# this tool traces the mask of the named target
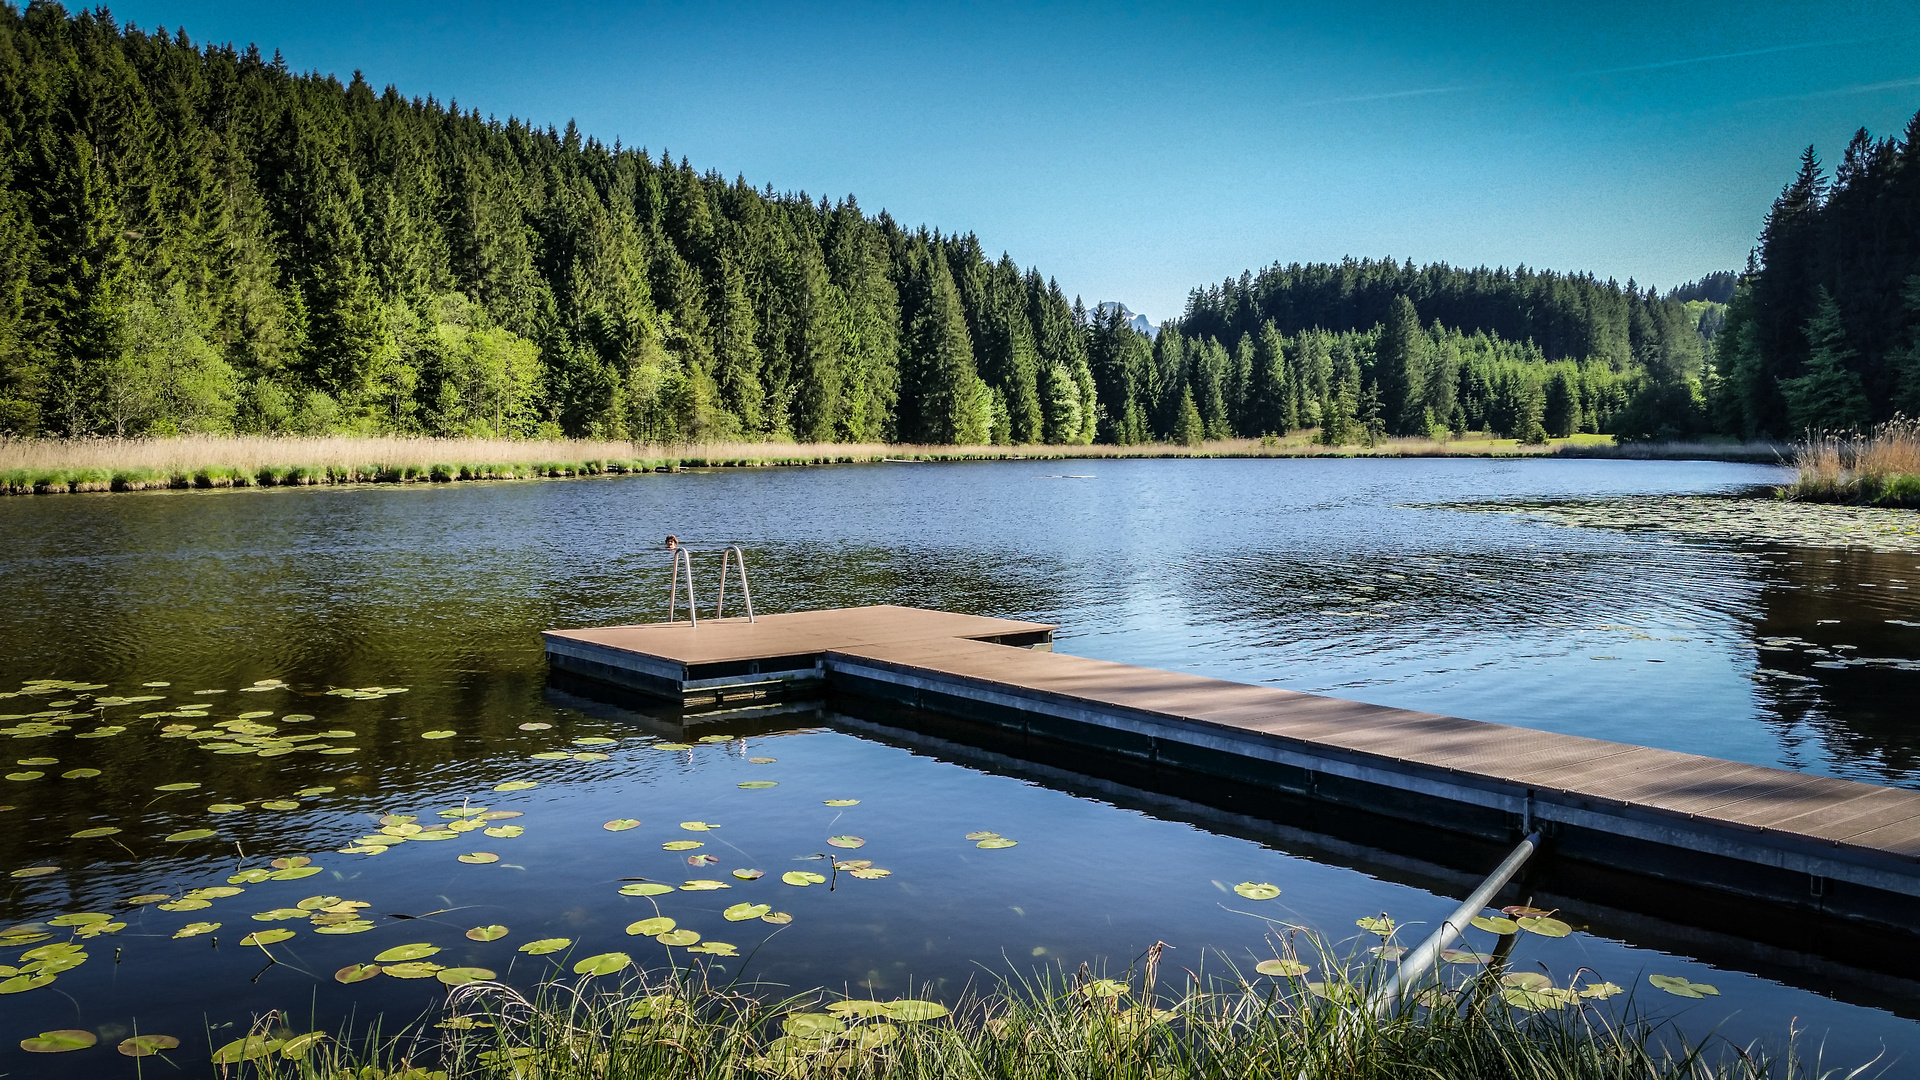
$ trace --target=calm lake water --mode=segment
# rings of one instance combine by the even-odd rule
[[[886,602],[1058,623],[1060,651],[1897,785],[1920,788],[1920,560],[1910,553],[1679,539],[1661,532],[1571,527],[1455,505],[1735,492],[1780,478],[1779,469],[1725,464],[1470,460],[1228,461],[1164,460],[767,469],[552,482],[22,498],[0,501],[0,691],[51,678],[92,686],[0,698],[10,774],[0,785],[0,871],[57,868],[7,880],[0,927],[100,912],[127,926],[80,941],[87,958],[48,985],[0,997],[0,1069],[28,1075],[134,1075],[110,1044],[136,1030],[179,1036],[188,1073],[267,1008],[331,1030],[349,1015],[413,1019],[445,996],[433,979],[336,983],[334,971],[410,942],[440,947],[433,964],[484,967],[525,986],[582,956],[620,949],[648,968],[695,962],[774,983],[951,998],[969,983],[1050,964],[1120,971],[1157,939],[1174,946],[1165,969],[1246,967],[1273,954],[1270,919],[1310,926],[1356,949],[1375,943],[1353,920],[1383,913],[1426,925],[1449,911],[1452,879],[1284,826],[1100,784],[825,713],[754,714],[689,730],[549,689],[538,630],[662,618],[666,532],[703,549],[744,544],[761,612]],[[1563,983],[1584,965],[1694,1034],[1777,1042],[1791,1021],[1835,1063],[1920,1058],[1920,996],[1909,983],[1614,911],[1600,898],[1563,914],[1581,933],[1522,941],[1519,954]],[[741,955],[693,955],[623,931],[657,911]],[[286,911],[311,896],[363,902],[364,932],[338,934]],[[379,855],[337,851],[379,830],[382,815],[410,815],[445,839],[403,842]],[[16,1041],[56,1027],[99,1031],[101,1046],[60,1056],[23,1054]],[[787,870],[832,872],[829,856],[869,860],[892,875],[796,887],[779,881]],[[1684,975],[1721,993],[1694,1003],[1649,988],[1648,974]],[[0,965],[75,932],[58,926],[12,932]],[[719,880],[725,890],[622,895],[636,881]],[[723,908],[765,902],[792,922],[726,921]],[[1241,880],[1279,884],[1279,899],[1251,902],[1230,891]],[[249,881],[289,857],[312,860],[281,880]],[[1020,842],[984,851],[964,836],[985,829]],[[178,903],[238,875],[243,893]],[[543,938],[569,938],[571,953],[517,952]],[[445,831],[477,808],[517,815]],[[242,936],[291,929],[266,955]],[[405,689],[387,696],[327,694],[343,686]],[[470,941],[466,930],[497,923],[506,937]],[[699,565],[709,601],[718,557]],[[158,699],[94,708],[104,695]]]

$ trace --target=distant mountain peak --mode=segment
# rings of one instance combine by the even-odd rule
[[[1124,302],[1114,301],[1099,302],[1094,309],[1096,313],[1103,314],[1116,309],[1125,322],[1135,330],[1152,338],[1157,338],[1158,326],[1144,315],[1131,311]]]

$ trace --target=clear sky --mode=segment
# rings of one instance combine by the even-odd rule
[[[697,167],[815,196],[854,194],[869,213],[884,208],[905,224],[976,233],[986,247],[1057,278],[1070,295],[1120,300],[1158,320],[1178,314],[1191,287],[1271,263],[1368,255],[1591,272],[1663,287],[1742,264],[1766,210],[1810,142],[1832,163],[1856,127],[1897,135],[1920,105],[1920,3],[1901,2],[1557,4],[1339,3],[1138,6],[719,3],[667,7],[609,3],[262,3],[257,0],[137,0],[112,6],[118,20],[186,29],[193,39],[281,49],[292,68],[351,75],[505,118],[509,114],[686,157]]]

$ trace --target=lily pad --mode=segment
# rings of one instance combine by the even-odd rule
[[[1392,918],[1384,915],[1377,917],[1368,916],[1356,920],[1355,925],[1362,929],[1382,937],[1388,936],[1394,932],[1396,924]]]
[[[1016,846],[1018,842],[1001,836],[976,842],[976,847],[982,849],[1002,849]]]
[[[824,805],[831,807],[846,807],[858,805],[861,800],[855,799],[829,799],[824,801]]]
[[[732,888],[728,884],[716,880],[706,879],[697,879],[684,882],[679,888],[683,891],[713,891]]]
[[[849,999],[830,1003],[826,1007],[829,1012],[843,1016],[853,1016],[867,1018],[887,1016],[888,1003],[873,1000],[857,999]]]
[[[133,906],[143,906],[169,900],[172,894],[148,893],[127,898],[123,903]]]
[[[618,743],[618,739],[602,736],[586,736],[572,739],[573,745],[584,746],[597,746],[614,745]]]
[[[786,884],[803,887],[812,884],[823,883],[827,879],[821,874],[805,871],[790,871],[782,874],[782,881]]]
[[[218,836],[217,830],[203,828],[180,831],[167,836],[165,840],[169,842],[188,842]]]
[[[268,874],[266,879],[282,881],[298,880],[321,873],[323,868],[316,866],[298,866],[279,869]]]
[[[862,837],[848,835],[840,835],[829,837],[827,843],[832,846],[848,849],[856,849],[864,846],[866,842]]]
[[[573,966],[573,971],[577,974],[600,976],[612,975],[626,969],[631,963],[631,956],[622,952],[609,952],[591,956],[581,960]]]
[[[625,818],[627,819],[616,819],[605,822],[602,826],[604,830],[612,832],[627,831],[639,826],[643,823],[638,819]]]
[[[470,982],[495,979],[496,975],[494,971],[479,967],[450,967],[437,972],[435,977],[441,982],[447,985],[462,985]]]
[[[224,803],[216,803],[208,806],[207,809],[210,813],[220,814],[245,811],[246,807],[242,804]]]
[[[281,1057],[288,1060],[298,1060],[314,1047],[325,1041],[328,1037],[325,1032],[313,1031],[291,1037],[285,1041],[280,1050]]]
[[[203,784],[196,782],[177,782],[157,786],[152,790],[166,792],[174,792],[194,790],[201,788]]]
[[[250,1035],[224,1045],[214,1052],[212,1060],[215,1064],[235,1064],[265,1057],[278,1051],[284,1044],[283,1040],[270,1038],[264,1035]]]
[[[388,949],[376,955],[375,962],[385,964],[420,960],[435,955],[441,951],[440,947],[425,943],[411,943]]]
[[[37,1037],[21,1040],[19,1044],[23,1050],[36,1053],[59,1053],[88,1048],[97,1044],[97,1036],[89,1031],[73,1029],[61,1029],[39,1033]]]
[[[1684,977],[1655,974],[1649,976],[1649,982],[1656,987],[1670,994],[1687,998],[1697,999],[1709,996],[1718,996],[1719,992],[1716,987],[1708,984],[1692,982]]]
[[[469,864],[489,864],[499,862],[500,856],[496,854],[489,852],[471,852],[458,856],[458,861]]]
[[[990,831],[976,831],[966,834],[965,839],[972,841],[981,841],[999,838],[1000,834]]]
[[[1492,957],[1488,954],[1482,953],[1469,949],[1447,949],[1441,951],[1440,956],[1443,961],[1448,963],[1482,965],[1491,962]]]
[[[126,1039],[118,1044],[117,1051],[124,1056],[138,1058],[152,1056],[166,1050],[177,1048],[180,1044],[177,1038],[164,1035],[138,1035]]]
[[[772,911],[770,905],[745,903],[733,904],[722,911],[723,919],[734,922],[745,921],[758,918]]]
[[[49,985],[55,981],[55,975],[39,972],[20,974],[0,980],[0,995],[9,995],[28,991]]]
[[[539,782],[524,780],[516,780],[504,782],[495,786],[492,790],[496,792],[513,792],[527,790],[537,787]]]
[[[17,764],[24,766],[43,766],[57,764],[59,759],[52,757],[43,757],[18,758]]]
[[[751,757],[748,759],[749,763],[758,764],[768,764],[775,763],[778,759],[771,757]]]
[[[1519,918],[1517,922],[1520,928],[1529,932],[1543,936],[1557,938],[1567,937],[1572,933],[1572,929],[1566,922],[1546,916],[1528,916]]]
[[[734,878],[745,881],[757,880],[765,876],[765,872],[757,869],[735,869],[731,874]]]
[[[679,827],[684,830],[699,832],[711,831],[720,828],[718,824],[701,821],[687,821],[679,823]]]
[[[217,922],[195,922],[189,924],[171,936],[177,939],[198,936],[220,928],[224,924]]]
[[[71,834],[72,838],[81,839],[99,838],[113,835],[123,831],[119,828],[102,826],[83,830]]]
[[[62,778],[71,779],[77,779],[97,777],[101,775],[101,770],[92,768],[75,768],[61,773]]]
[[[673,887],[661,883],[649,882],[627,884],[619,890],[622,895],[633,896],[642,896],[663,895],[675,891]]]
[[[594,752],[576,752],[566,756],[577,762],[597,762],[611,760],[610,755]]]
[[[1243,882],[1234,886],[1234,892],[1243,897],[1254,900],[1266,900],[1275,898],[1280,895],[1282,890],[1277,886],[1270,883]]]
[[[346,935],[364,932],[374,929],[376,925],[370,921],[362,919],[353,919],[345,921],[314,926],[314,932],[323,935]]]
[[[793,920],[793,916],[785,912],[774,911],[762,916],[761,920],[770,924],[781,925],[790,924]]]
[[[651,937],[673,930],[677,924],[673,918],[662,916],[657,916],[634,922],[626,927],[626,933],[630,935]]]
[[[488,942],[500,939],[508,936],[509,930],[507,926],[496,924],[472,928],[466,932],[466,937],[472,940]]]
[[[510,840],[525,833],[527,830],[518,825],[496,825],[492,828],[483,830],[487,835],[500,840]]]
[[[864,880],[876,880],[891,876],[892,871],[882,868],[867,866],[852,869],[848,871],[851,876]]]
[[[552,728],[553,724],[542,722],[529,722],[518,725],[518,730],[529,731],[533,731],[548,730]]]
[[[1295,960],[1279,959],[1273,959],[1259,962],[1254,969],[1260,974],[1277,977],[1295,977],[1306,974],[1311,970],[1310,966]]]
[[[1624,992],[1623,988],[1610,982],[1601,982],[1588,984],[1579,988],[1577,992],[1580,997],[1603,1000]],[[1700,984],[1689,984],[1696,986]]]
[[[18,869],[10,872],[9,876],[18,879],[34,878],[51,875],[60,871],[58,866],[36,866]]]
[[[571,946],[572,942],[570,938],[545,938],[522,944],[517,951],[531,955],[544,955],[561,951]]]
[[[301,804],[294,800],[267,800],[259,804],[264,809],[283,811],[299,809]]]
[[[778,782],[774,781],[760,780],[738,782],[737,787],[744,789],[764,789],[778,786]]]
[[[420,737],[424,740],[441,740],[451,738],[457,735],[457,731],[440,729],[423,732]]]
[[[391,977],[411,980],[432,978],[445,968],[439,965],[423,961],[414,961],[383,965],[383,973]]]
[[[690,751],[695,748],[692,744],[672,742],[663,742],[654,745],[656,749],[670,751]]]
[[[1520,925],[1512,919],[1502,916],[1476,916],[1471,919],[1471,925],[1485,931],[1501,935],[1508,935],[1516,933]]]
[[[788,1016],[783,1020],[782,1029],[787,1035],[802,1039],[816,1039],[826,1035],[836,1034],[845,1030],[846,1024],[842,1018],[828,1013],[796,1013]]]
[[[288,929],[281,928],[258,932],[243,937],[239,943],[243,946],[263,946],[286,940],[295,936],[295,931]]]
[[[8,781],[26,782],[36,780],[45,776],[44,772],[36,770],[11,772],[4,775]]]
[[[716,956],[729,957],[738,955],[738,949],[734,944],[716,941],[703,941],[688,948],[688,953],[697,953]]]
[[[887,1014],[893,1020],[909,1022],[917,1022],[935,1019],[948,1015],[948,1008],[937,1003],[921,1000],[907,999],[888,1003]]]
[[[665,851],[680,851],[696,849],[705,846],[704,842],[687,840],[665,842],[662,846]]]

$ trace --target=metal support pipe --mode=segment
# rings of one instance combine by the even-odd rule
[[[747,611],[747,617],[750,623],[755,621],[743,550],[737,545],[733,545],[724,550],[716,608],[715,619],[723,617],[724,601],[727,578],[730,563],[736,560],[739,568],[740,585]]]
[[[690,555],[686,548],[675,548],[672,557],[672,574],[670,578],[668,624],[675,622],[675,612],[679,590],[680,569],[683,564],[686,569],[689,623],[697,628],[697,607],[694,592],[694,583]]]
[[[1408,990],[1422,979],[1438,960],[1442,951],[1458,939],[1473,918],[1482,911],[1538,848],[1542,836],[1536,831],[1527,836],[1476,890],[1424,941],[1403,959],[1395,974],[1379,989],[1369,1004],[1374,1016],[1383,1017],[1393,1013]]]

